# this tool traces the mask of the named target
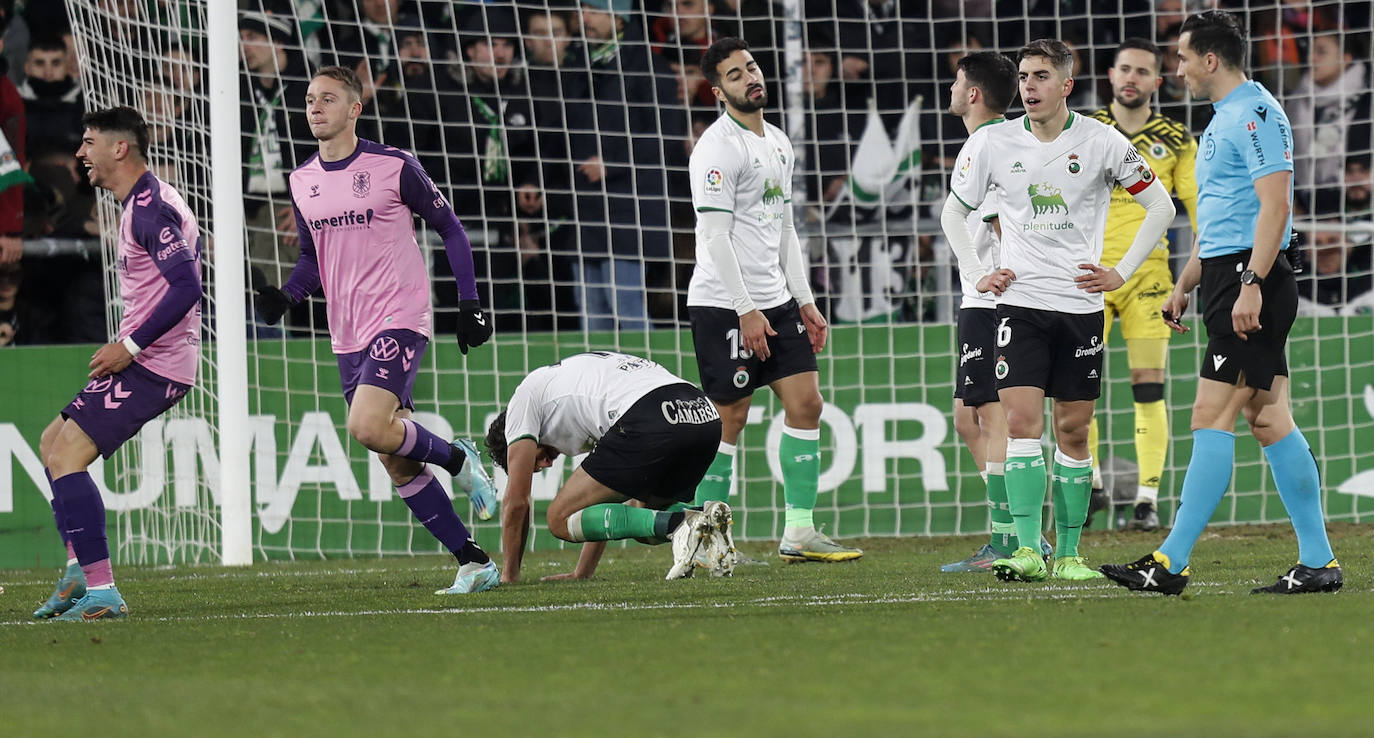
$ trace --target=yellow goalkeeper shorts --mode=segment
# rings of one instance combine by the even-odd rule
[[[1120,315],[1122,337],[1128,340],[1142,338],[1169,338],[1172,332],[1162,319],[1161,308],[1172,292],[1174,286],[1167,261],[1151,258],[1120,289],[1105,293],[1104,326],[1104,337],[1110,334],[1114,318]]]

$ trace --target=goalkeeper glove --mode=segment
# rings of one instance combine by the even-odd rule
[[[293,304],[289,297],[278,288],[270,285],[264,285],[257,289],[254,303],[258,317],[268,325],[273,325],[279,322],[284,314]]]
[[[458,343],[461,353],[466,355],[469,348],[478,346],[486,342],[492,334],[493,330],[490,319],[484,314],[477,300],[461,300],[459,304],[459,309],[457,335]]]

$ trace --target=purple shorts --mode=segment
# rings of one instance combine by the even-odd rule
[[[138,433],[144,424],[173,407],[189,390],[190,386],[161,377],[135,362],[121,372],[92,380],[62,411],[62,416],[75,422],[94,442],[101,456],[107,459],[124,443]]]
[[[408,329],[393,329],[379,333],[366,350],[336,356],[345,399],[350,405],[357,387],[361,384],[375,386],[389,391],[398,398],[401,407],[412,410],[414,406],[411,394],[421,361],[428,344],[428,338]]]

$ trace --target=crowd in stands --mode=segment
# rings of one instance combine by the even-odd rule
[[[773,0],[534,0],[479,2],[424,0],[239,0],[242,151],[248,259],[253,282],[281,284],[298,255],[286,175],[316,149],[301,112],[310,71],[332,63],[354,68],[365,82],[361,135],[414,152],[452,203],[474,241],[484,294],[501,330],[637,330],[680,325],[694,245],[687,163],[694,139],[720,112],[697,62],[713,39],[737,34],[749,41],[768,81],[769,119],[791,133],[805,184],[805,234],[821,309],[837,320],[935,320],[957,289],[939,264],[932,207],[943,201],[948,165],[966,135],[959,120],[944,113],[957,59],[970,50],[993,48],[1012,53],[1032,37],[1060,36],[1076,50],[1074,109],[1088,112],[1111,101],[1105,74],[1117,43],[1130,36],[1154,39],[1165,52],[1159,109],[1202,132],[1211,107],[1191,102],[1175,76],[1178,29],[1185,15],[1208,5],[1243,9],[1248,3],[1157,0],[804,0],[798,27],[800,100],[789,100],[784,5]],[[1,0],[0,91],[0,343],[100,342],[107,336],[100,251],[21,256],[33,240],[98,238],[97,198],[74,157],[81,133],[83,64],[63,1]],[[1371,91],[1370,2],[1250,1],[1254,75],[1284,101],[1294,126],[1297,216],[1320,226],[1309,234],[1305,299],[1332,311],[1370,291]],[[208,121],[201,45],[166,30],[147,54],[155,63],[140,103],[154,125],[153,145],[176,146],[178,127]],[[858,148],[870,125],[895,142],[908,109],[919,96],[920,167],[875,201],[860,187]],[[182,0],[100,0],[126,22],[150,25],[188,11]],[[437,331],[450,330],[457,298],[444,258],[435,264]],[[288,317],[288,330],[302,336],[324,327],[319,306],[307,302]],[[209,174],[182,171],[177,186],[205,193]],[[793,103],[805,112],[801,120],[783,120]]]

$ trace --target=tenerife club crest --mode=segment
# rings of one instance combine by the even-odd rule
[[[360,198],[366,197],[370,192],[371,187],[370,176],[370,172],[366,171],[353,172],[352,185],[352,191],[354,196]]]

